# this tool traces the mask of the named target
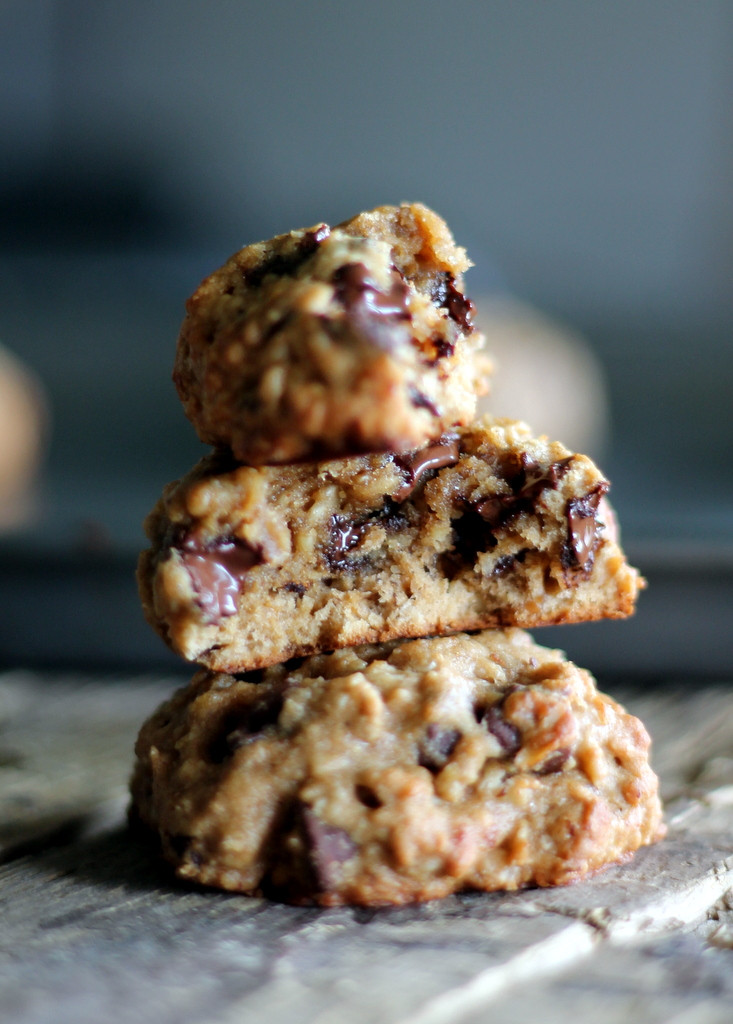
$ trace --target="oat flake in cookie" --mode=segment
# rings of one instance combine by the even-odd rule
[[[462,273],[471,265],[440,217],[419,203],[365,212],[333,229],[324,223],[245,247],[207,278],[190,298],[178,343],[174,380],[188,416],[203,442],[230,447],[241,462],[264,464],[373,451],[412,449],[455,425],[469,422],[475,413],[477,393],[485,389],[486,362],[476,355],[484,340],[473,324],[473,304],[464,296]]]
[[[222,452],[208,457],[180,481],[169,487],[145,524],[152,546],[141,555],[138,577],[146,617],[176,653],[219,671],[239,671],[355,644],[497,626],[536,626],[625,616],[632,613],[641,579],[627,563],[617,540],[603,476],[591,460],[545,438],[535,438],[524,424],[486,418],[416,450],[278,467],[242,467]]]
[[[163,853],[183,879],[298,902],[375,905],[432,899],[465,889],[491,890],[570,883],[612,862],[619,862],[663,834],[656,778],[648,764],[649,738],[642,724],[597,690],[590,675],[517,629],[353,648],[239,677],[201,672],[151,717],[140,732],[133,785],[134,815],[159,836]]]

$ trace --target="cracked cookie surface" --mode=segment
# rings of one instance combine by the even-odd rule
[[[431,899],[466,889],[492,890],[568,883],[630,854],[663,834],[657,782],[648,762],[649,738],[641,722],[596,689],[591,675],[566,660],[561,652],[539,647],[523,631],[511,629],[360,647],[238,676],[202,672],[154,713],[140,732],[132,791],[136,816],[159,836],[163,853],[182,878],[247,893],[260,893],[297,902],[376,905]]]
[[[138,576],[143,606],[149,621],[177,654],[219,671],[238,671],[361,643],[497,626],[539,626],[630,615],[642,580],[626,561],[616,538],[612,512],[605,498],[608,484],[592,461],[542,437],[536,439],[524,424],[486,418],[411,453],[387,453],[279,467],[240,466],[223,452],[207,457],[182,480],[170,485],[145,523],[152,546],[141,555]]]
[[[334,228],[321,224],[245,247],[205,280],[187,302],[187,314],[180,333],[173,377],[187,414],[203,442],[230,447],[238,459],[249,464],[271,464],[373,451],[410,449],[440,435],[448,427],[469,422],[475,413],[477,394],[485,390],[486,361],[478,353],[484,339],[473,325],[473,304],[463,294],[463,272],[471,265],[439,216],[418,203],[366,212]]]

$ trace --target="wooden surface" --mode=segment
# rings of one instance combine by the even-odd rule
[[[542,1022],[729,1024],[733,1019],[733,684],[616,694],[645,721],[655,740],[654,763],[662,778],[670,835],[664,843],[642,852],[629,864],[572,887],[507,895],[471,894],[414,907],[374,911],[300,909],[180,885],[124,829],[124,813],[132,744],[140,722],[178,682],[171,679],[105,680],[46,677],[17,671],[0,678],[0,1022],[65,1024],[203,1022],[290,1024],[410,1024]]]

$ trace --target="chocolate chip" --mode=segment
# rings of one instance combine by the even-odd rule
[[[327,891],[335,887],[338,882],[339,866],[354,856],[358,848],[347,832],[339,827],[327,824],[321,820],[311,808],[303,804],[300,809],[303,836],[316,877],[317,883],[322,891]]]
[[[277,724],[284,702],[288,687],[286,681],[270,685],[261,684],[263,692],[247,703],[228,711],[218,725],[216,732],[207,749],[207,757],[210,762],[220,764],[232,756],[237,749],[261,738],[267,729]]]
[[[462,735],[460,731],[453,728],[448,728],[435,723],[430,723],[427,727],[425,734],[419,744],[418,751],[418,764],[434,773],[440,772],[445,765]]]
[[[426,395],[414,386],[410,385],[408,389],[408,394],[412,405],[418,408],[426,408],[434,417],[440,417],[440,411],[436,404]]]
[[[518,729],[503,716],[499,703],[485,708],[479,708],[476,712],[477,721],[485,726],[489,733],[498,741],[504,752],[505,756],[513,756],[519,749],[521,745],[521,735]]]
[[[289,582],[282,587],[284,591],[293,593],[300,597],[306,592],[306,586],[303,584],[293,582]]]
[[[250,569],[264,561],[263,554],[237,538],[227,537],[218,539],[212,542],[200,543],[195,534],[189,534],[178,545],[182,562],[190,576],[198,605],[208,621],[214,623],[237,612],[237,600],[242,581]]]
[[[601,498],[609,491],[609,484],[603,480],[590,492],[582,498],[571,499],[568,503],[566,512],[568,523],[569,537],[563,553],[563,562],[566,568],[578,568],[584,572],[589,572],[592,567],[597,549],[601,539],[601,525],[598,520],[597,515]]]
[[[455,285],[455,278],[453,274],[447,272],[440,275],[431,292],[431,298],[436,304],[446,309],[450,317],[465,331],[469,332],[474,329],[473,318],[475,311],[475,304],[460,292]]]
[[[540,766],[535,769],[535,773],[539,775],[547,775],[556,773],[562,770],[569,758],[571,753],[570,748],[560,748],[552,753]]]
[[[393,495],[393,500],[398,503],[406,500],[413,492],[426,473],[458,463],[460,451],[458,441],[455,435],[445,435],[437,441],[413,453],[393,456],[395,462],[405,474],[405,481]]]

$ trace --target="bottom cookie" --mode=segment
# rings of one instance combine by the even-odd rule
[[[589,673],[568,662],[560,652],[537,646],[523,630],[511,629],[363,646],[239,675],[200,672],[146,721],[137,740],[132,814],[159,835],[163,854],[182,878],[208,885],[300,903],[378,905],[427,900],[462,890],[492,890],[565,884],[627,857],[664,834],[656,777],[648,764],[649,738],[641,722],[597,690]]]

